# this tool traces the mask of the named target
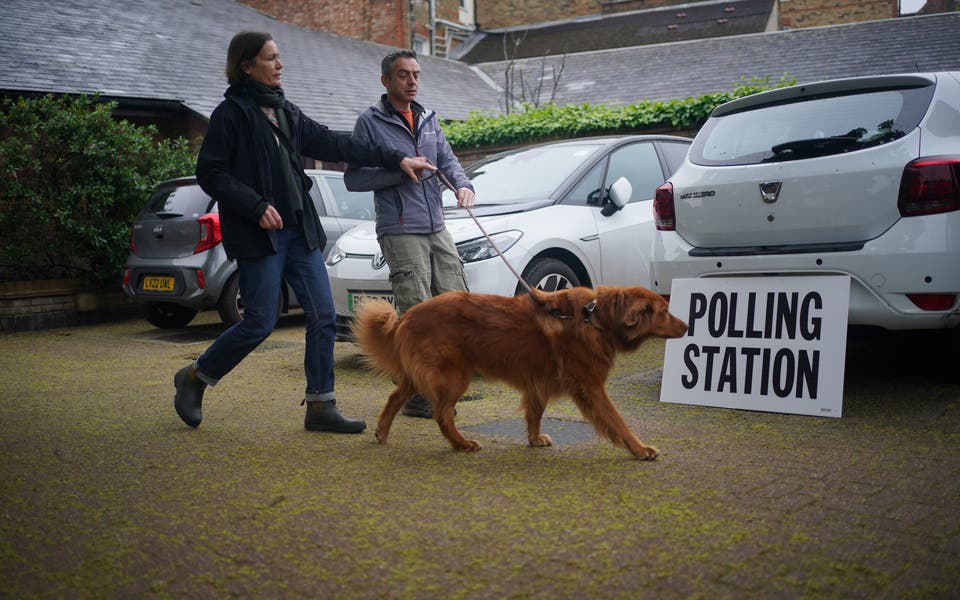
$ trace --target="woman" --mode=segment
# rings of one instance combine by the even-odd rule
[[[327,240],[308,192],[311,182],[302,169],[301,155],[332,162],[347,161],[358,164],[404,170],[415,181],[424,169],[435,169],[424,158],[410,158],[393,149],[364,143],[345,134],[335,133],[304,115],[297,106],[284,99],[278,46],[268,33],[242,32],[233,37],[228,48],[226,72],[229,85],[223,102],[214,110],[198,157],[197,176],[200,187],[218,202],[223,245],[228,257],[237,260],[240,292],[244,302],[244,319],[221,334],[195,362],[175,374],[175,409],[184,422],[196,428],[202,420],[202,396],[207,385],[213,386],[271,334],[277,317],[277,301],[282,279],[290,284],[304,310],[306,322],[305,374],[306,430],[358,433],[365,429],[365,421],[346,418],[336,407],[334,368],[335,312],[322,253]]]

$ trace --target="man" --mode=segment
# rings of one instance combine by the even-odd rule
[[[381,250],[390,271],[390,282],[398,309],[401,314],[417,303],[447,291],[467,289],[462,263],[444,222],[439,177],[430,177],[414,182],[393,171],[378,167],[361,167],[351,163],[346,170],[344,180],[348,189],[358,191],[375,191],[376,229]],[[381,82],[387,91],[379,101],[359,116],[353,131],[354,138],[395,148],[409,156],[425,157],[457,187],[456,195],[459,207],[473,207],[474,189],[444,136],[435,113],[416,102],[421,70],[414,51],[402,50],[387,55],[381,62]],[[402,411],[404,415],[432,418],[431,404],[418,394],[409,399]]]

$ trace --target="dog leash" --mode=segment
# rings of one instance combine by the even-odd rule
[[[463,206],[467,212],[491,246],[528,293],[538,304],[542,304],[540,300],[527,282],[522,278],[496,245],[474,214],[469,206]],[[438,168],[435,172],[442,183],[456,195],[457,189]]]
[[[463,206],[486,239],[506,265],[511,272],[521,284],[537,305],[543,306],[543,302],[536,294],[531,287],[518,273],[512,265],[503,254],[474,214],[470,207]],[[583,322],[593,326],[597,327],[591,320],[592,314],[596,307],[596,300],[595,298],[583,307]],[[443,184],[452,192],[456,195],[457,189],[438,168],[435,173]],[[550,314],[559,319],[569,319],[573,317],[560,313],[558,309],[551,309]]]

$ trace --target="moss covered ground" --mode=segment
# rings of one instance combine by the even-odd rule
[[[655,341],[620,359],[608,391],[640,438],[664,452],[655,462],[640,462],[597,438],[535,450],[523,438],[472,433],[485,446],[479,454],[453,453],[432,421],[397,417],[387,446],[376,445],[371,430],[391,384],[363,370],[353,344],[337,343],[338,403],[347,414],[367,418],[368,432],[352,436],[312,433],[302,429],[302,317],[285,317],[272,337],[205,397],[203,424],[195,431],[182,424],[172,409],[174,372],[199,354],[219,328],[211,314],[187,328],[195,342],[183,343],[139,320],[45,331],[0,334],[0,597],[658,598],[947,598],[960,596],[960,374],[933,346],[914,340],[849,345],[843,419],[826,419],[660,403],[658,382],[664,344]],[[477,378],[472,389],[481,397],[458,405],[458,425],[477,425],[518,418],[518,398],[511,389]],[[549,407],[553,419],[580,420],[571,402]]]

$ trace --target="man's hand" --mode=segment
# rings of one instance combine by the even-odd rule
[[[473,207],[475,198],[474,192],[468,188],[459,188],[456,193],[459,208],[467,207],[468,208]]]
[[[400,164],[400,168],[411,177],[414,182],[418,182],[420,179],[420,175],[424,170],[435,171],[436,167],[427,159],[423,157],[405,157]]]
[[[261,216],[259,220],[259,226],[266,230],[278,230],[283,228],[283,222],[277,210],[272,205],[268,205],[267,208]]]

